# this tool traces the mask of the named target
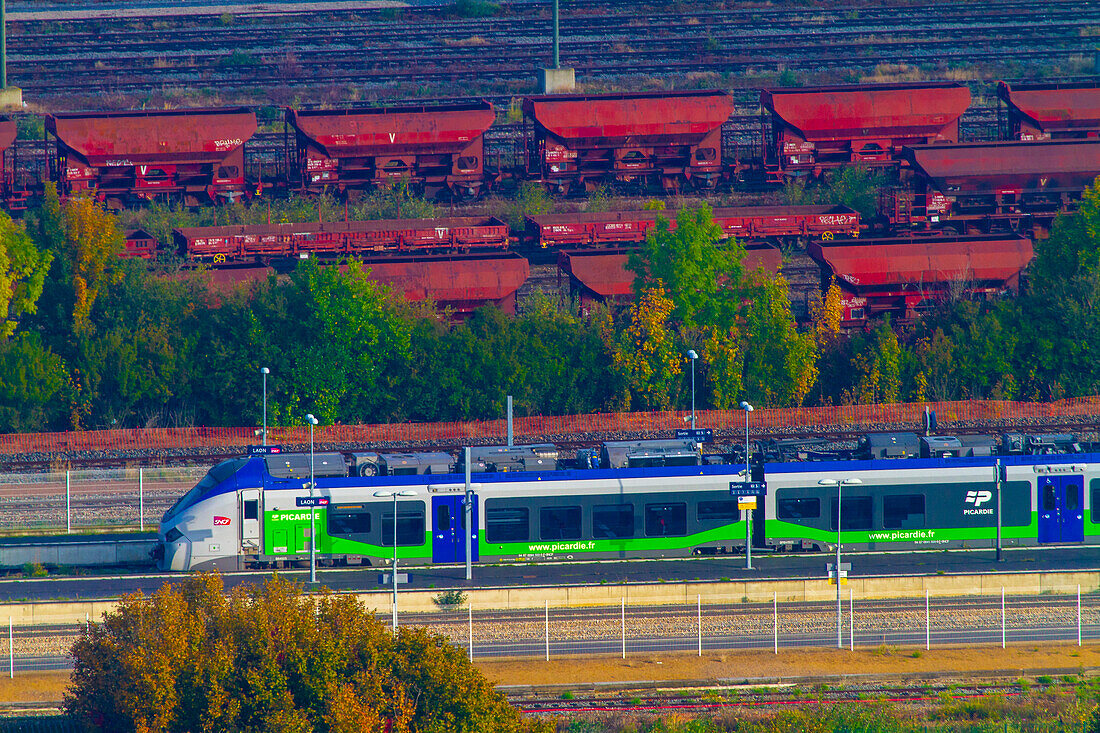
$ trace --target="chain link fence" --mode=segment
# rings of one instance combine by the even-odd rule
[[[505,658],[551,659],[570,656],[627,656],[661,653],[702,653],[755,648],[781,655],[784,650],[841,647],[848,650],[905,647],[917,650],[945,646],[1001,646],[1044,643],[1077,644],[1100,640],[1100,594],[1079,591],[1060,594],[934,597],[911,599],[860,599],[843,592],[838,622],[836,603],[808,602],[737,603],[707,601],[702,597],[683,605],[630,605],[624,600],[614,606],[562,607],[545,603],[542,608],[510,610],[479,609],[471,605],[438,612],[398,613],[398,626],[420,626],[441,634],[474,659]],[[9,618],[0,672],[14,676],[20,673],[71,668],[70,648],[85,624],[16,625]],[[389,625],[391,615],[386,613],[379,616]]]
[[[81,532],[89,530],[132,529],[142,531],[155,529],[165,511],[200,480],[209,467],[167,467],[91,470],[71,470],[42,473],[0,474],[0,533],[39,532]]]

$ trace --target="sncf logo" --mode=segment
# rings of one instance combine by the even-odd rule
[[[987,490],[973,490],[968,491],[964,501],[969,504],[973,505],[973,508],[968,508],[963,511],[964,515],[993,514],[993,508],[982,508],[982,505],[988,502],[992,499],[992,492]]]
[[[219,516],[215,516],[213,520],[214,526],[227,526],[231,524],[231,520],[229,517]]]

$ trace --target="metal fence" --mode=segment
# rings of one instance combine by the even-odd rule
[[[511,610],[479,609],[473,606],[427,613],[398,613],[398,626],[421,626],[441,634],[473,659],[508,658],[553,659],[562,657],[650,655],[660,653],[696,654],[751,648],[779,655],[790,649],[837,648],[837,604],[830,602],[790,602],[750,603],[710,601],[699,596],[694,603],[679,605],[628,605],[625,599],[615,606],[559,607],[546,602],[542,608]],[[1100,594],[1082,594],[1079,587],[1064,594],[972,596],[928,596],[916,599],[859,599],[846,592],[840,609],[840,645],[847,650],[905,647],[916,651],[944,646],[962,647],[1049,643],[1078,645],[1100,639]],[[68,650],[81,632],[82,624],[50,625],[15,625],[10,620],[4,652],[8,674],[71,668]],[[379,616],[389,625],[391,616],[387,612]]]
[[[22,531],[44,531],[75,532],[93,529],[155,529],[165,511],[204,475],[208,467],[91,470],[73,470],[32,474],[0,474],[0,533],[12,534]]]
[[[1044,403],[982,400],[947,402],[759,409],[752,414],[751,430],[798,426],[860,426],[880,424],[920,424],[925,407],[935,410],[940,424],[1007,419],[1038,421],[1100,415],[1100,395]],[[70,451],[191,449],[196,448],[237,448],[256,442],[256,425],[247,427],[122,429],[75,432],[0,435],[0,454],[42,453],[60,455]],[[466,441],[498,439],[506,434],[505,419],[483,421],[324,426],[317,429],[315,438],[318,443],[375,443],[391,441]],[[683,427],[683,411],[552,416],[532,416],[515,418],[513,431],[516,436],[546,436],[566,434],[668,431]],[[739,410],[699,411],[698,423],[709,428],[735,430],[744,426],[744,412]],[[269,442],[302,445],[309,442],[309,427],[269,427]]]

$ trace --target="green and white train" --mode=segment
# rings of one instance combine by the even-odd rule
[[[1100,532],[1100,454],[1082,452],[1038,454],[971,445],[941,450],[943,443],[932,443],[926,459],[913,449],[898,450],[866,438],[861,441],[864,458],[762,463],[768,493],[752,513],[752,546],[785,552],[833,549],[838,538],[836,482],[843,481],[839,537],[846,551],[993,547],[999,528],[1004,547],[1056,544],[1097,544]],[[299,499],[310,496],[310,454],[270,452],[221,461],[162,517],[157,559],[162,569],[176,571],[288,567],[309,561],[311,517],[316,528],[316,557],[321,565],[386,564],[396,551],[401,561],[417,564],[466,562],[464,466],[454,466],[448,454],[316,454],[313,461],[315,507],[299,506]],[[575,464],[601,468],[562,467],[553,446],[480,449],[472,462],[470,542],[473,562],[661,558],[745,552],[747,510],[739,510],[738,497],[745,464],[701,454],[693,443],[644,442],[605,444],[601,457],[586,453]],[[1076,443],[1056,449],[1080,450]]]

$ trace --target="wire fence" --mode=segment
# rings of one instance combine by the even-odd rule
[[[546,602],[542,608],[511,610],[477,609],[474,605],[434,612],[398,613],[398,626],[423,626],[442,635],[473,660],[499,658],[552,659],[570,657],[651,655],[660,653],[703,654],[711,652],[752,649],[782,654],[784,650],[826,648],[889,650],[905,647],[914,654],[937,647],[1006,646],[1037,643],[1081,645],[1100,639],[1100,594],[1082,594],[1079,587],[1066,593],[1034,595],[956,596],[909,599],[859,599],[843,587],[839,615],[836,603],[801,602],[739,603],[697,597],[694,603],[675,605],[629,605],[624,598],[617,606],[563,607]],[[9,674],[72,668],[69,651],[85,624],[17,625],[9,618],[4,653]],[[379,615],[389,625],[389,613]]]
[[[0,474],[0,534],[27,532],[78,532],[96,529],[155,529],[166,510],[201,479],[208,466],[93,470],[73,470],[31,474]]]
[[[862,426],[885,424],[919,425],[926,407],[936,412],[939,424],[998,420],[1043,421],[1100,415],[1100,395],[1045,403],[982,400],[947,402],[758,409],[753,412],[751,428],[756,431],[785,427]],[[257,442],[257,426],[217,428],[213,427],[126,429],[73,432],[0,435],[0,454],[45,454],[62,458],[68,453],[80,451],[160,450],[204,448],[237,448]],[[483,421],[322,426],[316,430],[315,441],[322,444],[403,442],[470,441],[502,438],[508,430],[505,419]],[[589,433],[640,433],[683,429],[684,411],[519,417],[514,420],[513,433],[518,436],[547,436]],[[697,412],[698,424],[717,430],[743,430],[745,414],[742,410],[714,410]],[[302,445],[309,442],[309,427],[269,427],[269,443]]]

